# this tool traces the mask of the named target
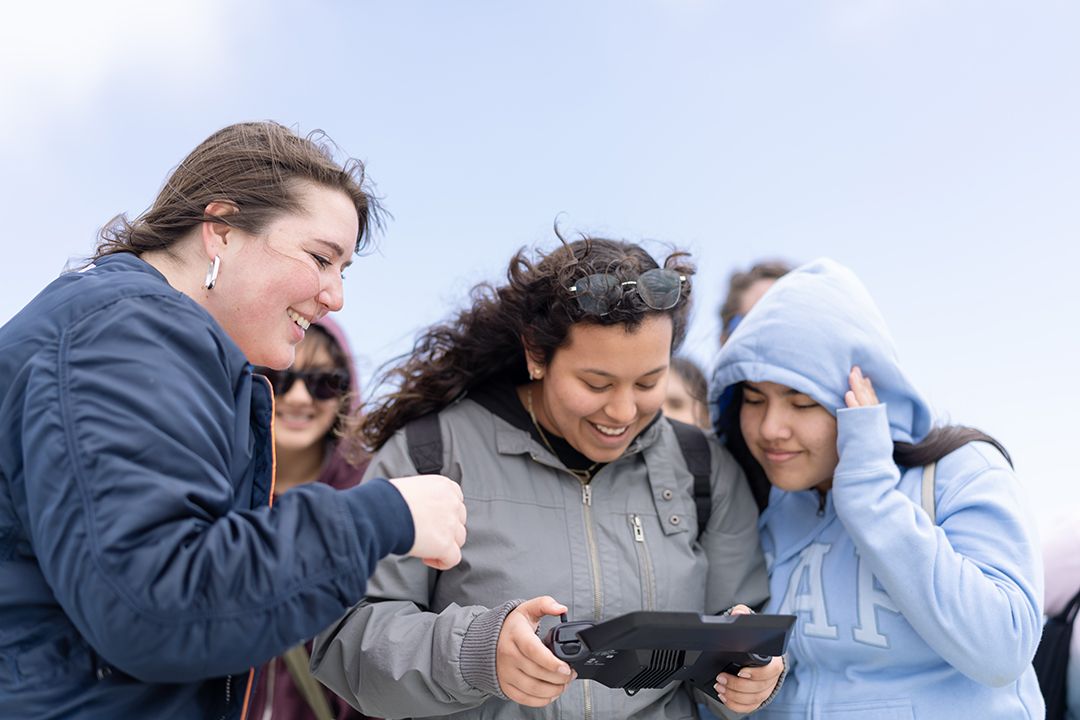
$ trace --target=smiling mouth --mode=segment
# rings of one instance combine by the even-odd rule
[[[287,423],[304,423],[311,422],[315,417],[314,413],[301,411],[300,412],[290,411],[280,412],[276,413],[277,418]]]
[[[290,307],[287,311],[289,317],[300,327],[305,331],[309,329],[311,322],[305,318],[291,308]]]
[[[629,426],[614,427],[602,425],[595,423],[589,423],[602,434],[609,437],[617,437],[625,433],[629,428]]]

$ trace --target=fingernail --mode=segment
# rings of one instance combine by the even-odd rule
[[[716,691],[720,701],[726,704],[726,698],[722,688],[716,688]]]
[[[750,671],[743,669],[745,670],[741,670],[738,674],[738,677],[746,679],[750,679],[751,675]]]
[[[716,686],[722,688],[726,686],[727,682],[727,678],[722,675],[716,680]]]
[[[573,673],[569,666],[563,666],[559,668],[559,672],[564,675],[569,676]]]

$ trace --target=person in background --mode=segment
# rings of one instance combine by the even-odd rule
[[[1021,485],[1002,446],[992,438],[972,428],[938,425],[928,404],[901,369],[891,336],[869,293],[850,270],[828,259],[797,268],[773,285],[731,335],[719,353],[716,380],[731,404],[718,410],[720,432],[729,444],[744,446],[747,476],[769,486],[759,527],[771,578],[768,612],[797,614],[798,620],[788,648],[789,674],[775,701],[754,717],[768,718],[801,717],[928,720],[1041,718],[1045,709],[1031,660],[1040,639],[1043,581],[1040,551]]]
[[[685,336],[693,269],[682,252],[660,265],[637,244],[586,237],[533,257],[522,250],[510,260],[506,284],[474,290],[472,306],[422,334],[412,354],[390,373],[399,387],[364,415],[365,439],[377,449],[367,476],[417,471],[409,435],[433,421],[442,467],[462,485],[469,510],[469,538],[460,567],[439,573],[401,556],[381,562],[364,601],[315,641],[314,675],[365,713],[388,717],[525,718],[573,717],[658,719],[694,716],[693,697],[680,683],[630,694],[586,680],[573,682],[572,669],[543,645],[537,631],[552,626],[561,612],[574,620],[603,621],[635,610],[671,610],[718,614],[742,602],[753,607],[765,601],[765,570],[756,532],[754,505],[738,467],[711,434],[701,434],[711,448],[709,521],[699,536],[692,476],[671,423],[660,412],[672,355]],[[783,661],[776,657],[767,666],[718,675],[715,690],[734,711],[751,711],[767,700],[779,681]],[[719,712],[726,706],[707,698]]]
[[[793,269],[793,265],[783,260],[764,260],[756,263],[746,271],[738,271],[732,274],[729,280],[728,291],[720,310],[721,329],[720,344],[723,344],[754,305],[777,280]]]
[[[293,488],[316,482],[341,490],[358,485],[370,458],[358,447],[348,447],[341,442],[344,424],[355,421],[355,414],[360,404],[360,390],[349,344],[340,325],[327,316],[312,324],[296,349],[296,360],[287,371],[258,366],[255,371],[269,379],[275,394],[275,441],[277,476],[274,491],[276,498]],[[310,642],[299,644],[269,662],[260,672],[252,700],[251,720],[363,720],[363,716],[315,680],[309,670]]]
[[[337,163],[321,136],[301,137],[275,122],[233,124],[209,136],[172,171],[151,207],[132,222],[120,215],[105,228],[91,263],[52,282],[0,330],[0,718],[242,718],[248,714],[254,667],[320,631],[362,597],[376,561],[390,553],[409,553],[438,568],[450,568],[459,561],[466,514],[459,485],[444,477],[381,478],[340,492],[317,482],[295,488],[273,502],[272,395],[266,379],[252,374],[252,364],[284,370],[312,324],[343,305],[343,272],[369,237],[375,209],[358,162]],[[49,218],[41,218],[42,237],[48,237]]]
[[[1045,567],[1045,594],[1044,611],[1049,616],[1059,615],[1080,591],[1080,523],[1076,522],[1080,514],[1080,508],[1073,508],[1071,512],[1062,515],[1048,528],[1043,546],[1043,555]],[[1066,667],[1066,720],[1080,720],[1080,632],[1074,620],[1069,656]]]
[[[666,396],[662,409],[668,418],[707,429],[711,429],[707,404],[707,382],[704,374],[698,365],[685,356],[676,356],[671,359],[670,371],[668,377]]]

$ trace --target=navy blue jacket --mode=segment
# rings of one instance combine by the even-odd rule
[[[163,276],[132,254],[108,256],[87,271],[62,275],[0,330],[0,718],[239,718],[250,669],[325,628],[363,596],[368,576],[381,556],[408,551],[414,539],[408,507],[393,486],[381,479],[342,492],[317,483],[292,490],[268,507],[273,479],[272,396],[264,379],[254,375],[242,352],[202,307],[167,284]]]

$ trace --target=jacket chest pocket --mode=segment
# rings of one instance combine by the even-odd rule
[[[663,528],[665,518],[650,513],[630,511],[621,517],[623,540],[620,544],[627,548],[624,557],[624,577],[622,585],[627,596],[624,600],[625,609],[701,611],[704,605],[704,591],[707,568],[703,553],[695,542],[694,535],[688,532],[666,533]],[[636,577],[631,576],[628,568],[636,568]],[[632,605],[632,596],[638,601]]]
[[[641,590],[641,607],[645,610],[652,610],[657,609],[655,572],[642,517],[640,514],[632,513],[628,516],[629,524],[629,531],[632,539],[636,557]]]

